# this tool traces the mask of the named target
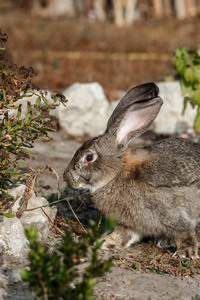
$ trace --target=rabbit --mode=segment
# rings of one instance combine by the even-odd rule
[[[78,149],[64,172],[63,178],[71,188],[89,190],[95,206],[107,217],[114,212],[118,224],[111,233],[104,238],[103,249],[114,248],[128,248],[132,243],[140,242],[144,237],[152,237],[156,239],[164,237],[174,242],[176,249],[174,256],[183,258],[187,256],[192,259],[198,258],[198,243],[195,230],[196,226],[200,221],[200,149],[199,145],[188,140],[179,138],[169,138],[135,150],[128,146],[130,141],[144,133],[156,117],[164,101],[159,96],[159,90],[155,83],[146,83],[131,89],[120,101],[108,121],[106,130],[102,135],[88,140]]]

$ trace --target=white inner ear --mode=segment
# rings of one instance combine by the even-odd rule
[[[134,111],[128,111],[120,124],[118,129],[116,139],[117,143],[121,143],[126,137],[130,132],[133,132],[138,130],[144,126],[149,120],[149,108],[147,109],[141,109]]]

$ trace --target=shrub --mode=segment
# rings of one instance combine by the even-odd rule
[[[37,231],[32,227],[26,230],[26,235],[30,242],[29,246],[31,250],[29,255],[30,263],[30,270],[22,270],[22,277],[24,280],[29,282],[29,286],[37,292],[36,300],[48,300],[65,299],[69,300],[74,299],[84,300],[89,299],[93,292],[92,288],[97,282],[96,277],[102,276],[106,272],[110,270],[112,263],[110,259],[102,261],[98,257],[98,250],[102,244],[98,239],[101,233],[94,221],[90,221],[89,224],[88,233],[82,237],[81,241],[75,242],[71,235],[72,231],[71,229],[66,230],[66,234],[63,238],[62,243],[58,244],[55,250],[51,254],[48,247],[37,241]],[[83,259],[87,258],[89,256],[89,264],[85,269],[81,279],[79,277],[77,269]],[[115,221],[113,217],[111,217],[106,223],[105,229],[115,226]]]
[[[7,59],[0,54],[0,188],[6,188],[13,175],[21,176],[19,173],[15,175],[15,169],[18,165],[18,160],[27,158],[33,153],[29,150],[33,147],[34,140],[38,139],[45,141],[49,141],[48,131],[54,131],[57,127],[57,121],[55,117],[50,114],[50,110],[55,109],[62,101],[62,103],[66,102],[64,96],[57,92],[51,93],[52,103],[48,103],[46,97],[46,93],[39,91],[39,88],[33,83],[33,79],[36,74],[32,68],[18,67],[14,64],[10,63]],[[22,104],[18,104],[17,100],[33,96],[34,94],[37,98],[36,102],[33,106],[30,102],[25,100],[27,103],[27,113],[24,119],[21,115]],[[0,51],[6,50],[3,46],[7,39],[7,35],[0,33]],[[14,115],[9,115],[9,110],[15,110]]]
[[[177,71],[181,78],[180,81],[182,93],[185,97],[184,98],[184,104],[183,113],[184,113],[186,106],[188,102],[192,105],[192,107],[197,109],[197,114],[194,123],[194,130],[198,133],[200,133],[200,57],[197,52],[191,50],[187,48],[180,48],[175,50],[173,63]]]

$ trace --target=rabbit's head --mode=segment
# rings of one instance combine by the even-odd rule
[[[101,135],[87,141],[78,149],[64,173],[64,179],[72,188],[87,189],[92,193],[105,185],[115,178],[120,171],[123,163],[122,156],[125,152],[130,141],[134,138],[140,135],[146,131],[157,115],[163,102],[161,98],[158,96],[159,90],[155,83],[148,83],[136,87],[130,90],[121,100],[108,121],[106,131]]]

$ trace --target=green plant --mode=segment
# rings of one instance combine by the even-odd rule
[[[18,160],[28,158],[29,154],[33,154],[30,150],[33,146],[34,141],[38,139],[45,141],[49,141],[48,131],[54,131],[57,127],[57,121],[55,117],[50,114],[50,110],[55,109],[62,101],[62,103],[66,102],[64,96],[57,92],[54,92],[51,96],[52,101],[50,104],[47,100],[45,92],[41,92],[37,86],[33,82],[33,78],[36,74],[32,68],[18,67],[10,62],[0,54],[0,188],[6,188],[13,175],[21,176],[19,173],[15,174],[15,169],[18,165]],[[5,50],[4,45],[8,37],[0,32],[0,51]],[[27,106],[27,114],[22,118],[22,104],[17,101],[22,98]],[[37,97],[35,104],[31,104],[27,99],[33,96]]]
[[[191,50],[187,48],[180,48],[175,50],[173,63],[176,70],[181,77],[180,81],[182,93],[184,96],[184,102],[183,113],[185,112],[186,106],[188,102],[197,109],[197,114],[194,123],[194,130],[198,133],[200,133],[200,57],[197,52]]]
[[[102,261],[98,257],[98,250],[102,244],[98,239],[101,233],[94,221],[90,221],[88,231],[79,242],[75,242],[71,234],[72,230],[70,229],[66,230],[66,234],[63,238],[63,240],[52,253],[49,252],[49,248],[41,243],[37,239],[37,231],[32,227],[26,229],[26,235],[30,242],[29,246],[31,250],[29,255],[30,263],[30,270],[22,270],[22,277],[24,280],[29,282],[29,286],[37,292],[37,296],[35,299],[39,300],[74,299],[84,300],[89,299],[93,292],[92,287],[97,281],[96,277],[102,276],[106,272],[110,270],[112,263],[110,259]],[[84,274],[80,277],[77,268],[80,264],[82,259],[89,257],[89,265],[84,269]],[[115,221],[112,216],[106,223],[106,229],[115,226]]]
[[[190,262],[185,261],[187,262],[183,262],[182,260],[181,265],[184,267],[190,267],[192,264],[191,260]]]

